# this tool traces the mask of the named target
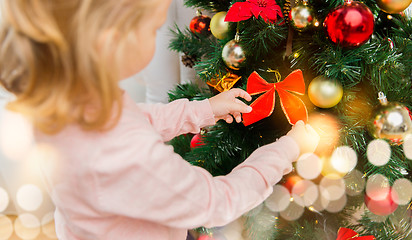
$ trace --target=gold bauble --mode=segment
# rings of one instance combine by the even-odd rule
[[[412,0],[377,0],[377,4],[380,8],[383,11],[390,14],[396,14],[401,12],[408,8],[409,5],[411,4]]]
[[[339,81],[333,80],[323,76],[319,76],[311,80],[313,81],[309,84],[308,91],[308,95],[311,102],[316,106],[322,108],[329,108],[333,107],[338,104],[341,100],[343,95],[343,90],[342,86]]]
[[[223,11],[221,12],[219,12],[214,15],[211,20],[210,26],[212,34],[218,39],[223,39],[227,37],[228,36],[229,28],[229,22],[225,22],[225,19],[227,12]]]

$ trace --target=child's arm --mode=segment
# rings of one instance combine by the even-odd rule
[[[226,176],[213,177],[204,169],[192,166],[175,153],[172,147],[164,145],[159,137],[148,132],[127,132],[127,135],[141,136],[134,139],[128,139],[120,137],[118,141],[110,143],[113,148],[121,148],[122,153],[121,158],[116,161],[109,155],[110,151],[102,155],[93,166],[98,169],[95,178],[98,200],[95,205],[101,211],[106,213],[127,216],[131,218],[141,219],[176,228],[193,228],[203,226],[212,227],[226,224],[258,205],[271,194],[273,185],[279,181],[283,175],[292,170],[292,161],[296,160],[300,152],[300,147],[293,137],[298,135],[307,139],[311,133],[303,125],[299,125],[291,131],[302,131],[302,133],[282,137],[276,142],[259,148],[247,159]],[[316,139],[308,142],[313,150],[316,143]],[[139,147],[130,147],[130,142]]]
[[[232,115],[238,123],[241,121],[241,113],[250,112],[252,109],[236,97],[241,97],[249,101],[252,99],[249,94],[243,90],[239,89],[233,89],[229,91],[221,93],[209,99],[201,101],[194,101],[190,102],[186,99],[177,100],[168,104],[138,104],[140,110],[144,112],[154,128],[162,135],[164,141],[167,141],[178,135],[191,132],[192,133],[196,133],[200,132],[200,128],[214,124],[218,119],[223,119],[230,123],[233,121]]]

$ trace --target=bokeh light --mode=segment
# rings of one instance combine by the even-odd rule
[[[17,192],[16,197],[18,205],[23,209],[27,211],[34,211],[38,209],[42,203],[43,201],[43,196],[42,192],[38,186],[31,184],[27,184],[20,187]]]
[[[323,177],[319,185],[320,192],[323,197],[329,201],[335,201],[339,199],[345,194],[346,188],[343,180],[344,179],[327,176]]]
[[[410,134],[406,136],[404,140],[403,147],[404,153],[407,158],[411,160],[412,160],[412,135]]]
[[[284,219],[288,221],[294,221],[298,219],[303,215],[304,211],[304,207],[303,207],[295,202],[293,200],[289,205],[284,211],[280,212],[280,216]]]
[[[330,160],[331,161],[331,165],[333,166],[335,170],[341,173],[347,173],[354,169],[356,167],[357,163],[357,155],[356,153],[351,147],[347,146],[341,146],[339,147],[338,147],[334,150]]]
[[[5,156],[6,156],[11,160],[23,160],[32,147],[33,141],[33,133],[31,125],[28,121],[18,114],[7,111],[4,111],[0,127],[0,146]]]
[[[1,212],[5,211],[9,204],[10,199],[8,194],[6,190],[0,187],[0,212]]]
[[[336,146],[339,140],[339,132],[340,126],[338,119],[334,116],[329,114],[319,113],[312,113],[309,117],[308,122],[314,129],[319,135],[320,139],[318,146],[315,153],[320,153],[329,152]]]
[[[37,237],[40,233],[40,221],[34,215],[26,213],[25,213],[18,216],[14,223],[15,232],[17,236],[24,240],[33,239]]]
[[[384,176],[380,174],[376,174],[368,178],[366,185],[366,192],[367,196],[376,201],[385,199],[387,198],[390,191],[390,187],[389,180]]]
[[[307,154],[302,154],[297,161],[296,165],[296,169],[298,174],[305,179],[307,179],[311,180],[317,178],[321,173],[323,164],[321,159],[315,154],[311,153],[305,153]]]
[[[300,205],[309,207],[310,206],[318,199],[319,195],[319,193],[318,186],[312,182],[308,180],[302,180],[295,184],[295,185],[292,190],[292,196],[295,202]]]
[[[372,164],[376,166],[382,166],[388,163],[390,159],[391,153],[391,149],[389,144],[385,141],[381,139],[377,139],[370,142],[367,148],[367,155],[368,161]]]
[[[389,181],[386,177],[380,174],[376,174],[368,178],[366,185],[365,203],[367,207],[370,211],[376,215],[383,216],[389,215],[394,212],[397,208],[398,204],[397,205],[398,197],[396,191],[392,191],[390,186]]]
[[[368,195],[365,195],[365,203],[367,207],[370,211],[376,215],[382,216],[386,216],[393,213],[397,208],[398,206],[399,205],[395,202],[397,201],[397,197],[396,192],[390,190],[386,197],[382,199],[383,198],[377,199],[379,200],[374,199]],[[376,193],[380,193],[377,190]]]
[[[266,199],[264,203],[268,209],[269,209],[274,212],[280,212],[286,209],[289,205],[291,196],[287,188],[284,187],[280,185],[275,185],[273,188],[273,193]]]
[[[50,239],[58,239],[56,234],[55,227],[54,216],[54,212],[49,212],[51,213],[47,213],[42,219],[41,223],[42,227],[42,231],[44,235],[45,235]]]
[[[330,201],[325,198],[320,194],[318,198],[308,209],[315,212],[320,212],[325,210],[325,209],[328,205]]]
[[[33,167],[37,166],[37,168],[40,164],[42,170],[46,175],[51,176],[57,174],[58,163],[59,161],[60,155],[57,149],[52,146],[47,144],[42,143],[40,144],[36,144],[31,150],[28,155],[28,156],[27,160],[30,165],[31,163]]]
[[[329,201],[326,207],[325,206],[325,210],[331,213],[337,213],[343,210],[347,203],[347,199],[346,195],[342,195],[342,197],[340,199],[332,201]],[[326,204],[326,203],[327,202],[323,203]]]
[[[13,228],[13,224],[10,218],[4,215],[1,215],[0,213],[0,240],[6,240],[10,239],[11,235],[12,235],[14,230]]]
[[[363,173],[358,170],[355,169],[347,174],[344,178],[344,180],[346,188],[346,193],[350,196],[356,196],[362,193],[365,188],[366,184],[366,180]]]
[[[401,179],[397,179],[393,184],[391,193],[392,195],[392,199],[399,205],[408,205],[412,198],[412,183],[407,179],[403,178]]]

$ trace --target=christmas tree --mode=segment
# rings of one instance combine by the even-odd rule
[[[372,0],[354,1],[332,0],[186,0],[184,4],[193,8],[194,18],[185,29],[173,29],[175,36],[170,45],[170,49],[183,53],[183,61],[190,67],[194,68],[205,85],[187,84],[180,85],[170,93],[170,99],[187,98],[194,100],[203,99],[234,87],[245,89],[255,97],[252,102],[253,112],[243,115],[243,122],[229,124],[221,120],[215,126],[203,129],[200,134],[179,136],[171,141],[176,151],[192,164],[203,167],[215,176],[226,174],[243,161],[258,147],[269,143],[286,134],[297,120],[307,121],[319,133],[321,140],[315,153],[304,155],[294,164],[294,171],[283,178],[274,188],[273,194],[260,206],[242,217],[242,230],[237,239],[358,239],[412,239],[411,212],[410,208],[412,195],[412,125],[410,109],[412,109],[412,18],[407,10],[411,0]],[[208,233],[210,238],[219,239],[219,229],[198,229],[203,233]]]

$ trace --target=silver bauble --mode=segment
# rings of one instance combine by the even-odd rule
[[[376,138],[389,140],[393,143],[399,144],[403,142],[408,134],[412,134],[412,122],[410,114],[406,107],[398,103],[386,103],[381,106],[376,110],[370,123],[369,130],[372,135]]]
[[[289,14],[289,18],[291,26],[293,26],[296,30],[300,31],[304,31],[309,29],[314,26],[319,26],[319,22],[316,19],[313,8],[309,6],[305,5],[299,5],[292,8]]]
[[[242,47],[239,43],[239,42],[235,40],[230,40],[232,41],[227,42],[223,49],[222,54],[222,58],[225,64],[230,68],[234,70],[238,70],[243,66],[246,59],[245,53]]]

